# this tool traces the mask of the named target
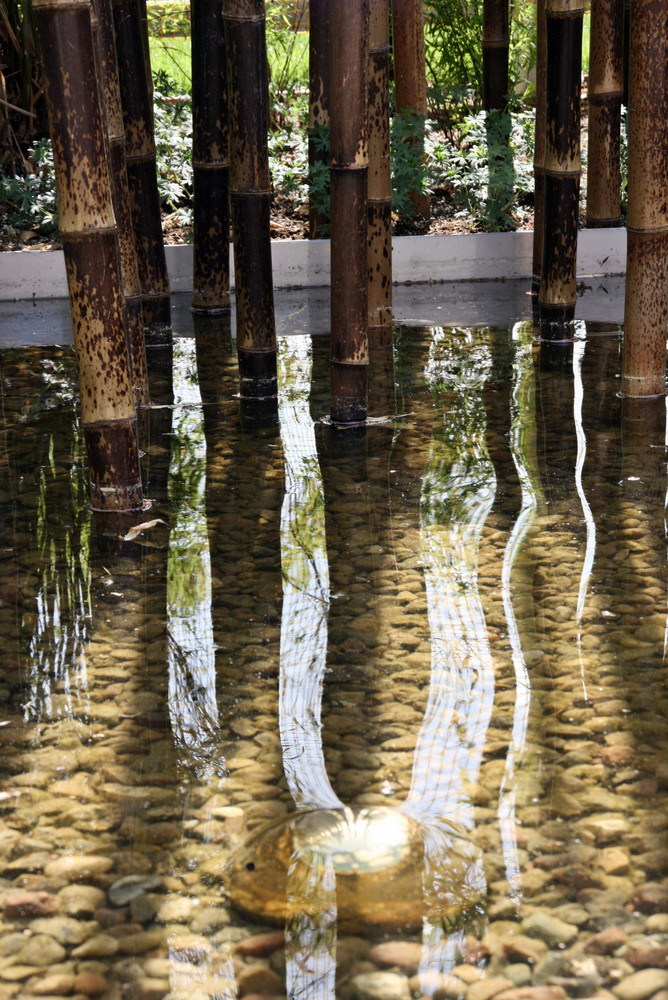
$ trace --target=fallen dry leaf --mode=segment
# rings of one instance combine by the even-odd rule
[[[122,536],[123,540],[128,541],[134,540],[145,531],[150,529],[159,524],[167,525],[167,522],[159,518],[157,518],[152,520],[133,526],[126,535]]]

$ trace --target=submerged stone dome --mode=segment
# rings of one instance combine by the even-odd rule
[[[343,932],[414,930],[420,928],[425,917],[451,930],[461,925],[467,917],[479,909],[482,894],[479,880],[470,876],[480,863],[480,853],[460,829],[451,824],[438,824],[438,863],[427,845],[432,831],[402,809],[381,806],[336,808],[298,811],[256,828],[232,854],[223,872],[225,887],[232,904],[245,913],[278,925],[303,916],[316,923],[321,919],[334,920]]]

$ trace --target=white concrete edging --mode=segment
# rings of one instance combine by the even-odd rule
[[[514,233],[403,237],[393,239],[393,280],[400,284],[432,282],[531,278],[533,232],[523,231]],[[65,297],[68,292],[62,251],[26,251],[0,253],[0,300],[9,301]],[[277,288],[329,286],[329,241],[272,240],[273,285]],[[626,229],[618,228],[579,231],[577,271],[579,277],[624,273],[626,266]],[[188,292],[192,286],[192,245],[166,246],[167,261],[172,291]]]

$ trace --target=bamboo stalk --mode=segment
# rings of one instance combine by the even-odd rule
[[[541,281],[544,217],[544,194],[546,111],[546,41],[545,0],[536,0],[536,97],[535,120],[534,173],[534,221],[533,242],[532,293],[536,306]]]
[[[631,0],[624,0],[623,27],[622,58],[622,77],[623,81],[622,92],[622,104],[628,108],[629,102],[629,78],[630,74],[629,69],[630,47],[631,23],[631,10],[632,4]]]
[[[666,197],[666,179],[668,94],[666,87],[666,53],[668,46],[668,0],[634,0],[632,11],[629,92],[629,165],[627,231],[627,267],[622,374],[622,396],[643,397],[665,394],[666,356],[666,327],[668,315],[668,204]]]
[[[331,282],[331,418],[334,423],[352,423],[365,421],[367,416],[368,350],[367,209],[368,148],[367,116],[369,7],[368,0],[340,0],[330,9],[330,74]]]
[[[194,244],[192,311],[212,314],[227,311],[230,306],[229,235],[230,223],[229,200],[229,171],[227,107],[227,75],[223,17],[221,3],[215,0],[191,0],[193,128]]]
[[[368,207],[368,315],[369,337],[375,340],[388,334],[391,342],[392,306],[392,191],[390,165],[389,98],[389,21],[388,0],[370,0],[369,37],[369,75],[368,130],[369,166],[367,191]]]
[[[277,388],[276,342],[272,279],[270,228],[270,179],[268,161],[268,91],[264,0],[222,0],[227,56],[229,115],[230,196],[233,233],[240,393],[242,398],[276,397]]]
[[[93,11],[96,19],[102,104],[105,114],[107,133],[113,208],[117,226],[124,302],[126,333],[135,405],[141,407],[150,405],[143,324],[141,288],[135,251],[125,153],[125,138],[119,85],[111,0],[95,0]]]
[[[410,109],[425,118],[427,114],[427,102],[424,33],[423,6],[422,0],[391,0],[392,22],[392,34],[396,107],[398,111]],[[428,194],[421,192],[411,192],[410,197],[416,214],[424,218],[430,218],[430,200]]]
[[[483,110],[502,110],[506,108],[509,89],[509,51],[510,37],[508,0],[483,0],[482,55],[483,79]]]
[[[320,140],[329,128],[329,63],[328,58],[329,16],[330,0],[309,0],[309,99],[308,144],[309,168],[312,172],[315,168],[324,169],[329,163],[329,153]],[[309,202],[309,239],[317,238],[328,219],[321,207],[311,195]]]
[[[157,184],[156,153],[153,124],[153,110],[147,75],[150,71],[145,60],[144,35],[141,22],[140,0],[112,0],[120,85],[126,142],[126,161],[138,266],[142,293],[143,317],[147,347],[172,343],[170,291],[161,225],[160,202]]]
[[[541,330],[544,337],[558,340],[571,338],[576,299],[576,263],[579,214],[580,148],[581,53],[584,0],[546,0],[546,126],[543,251],[539,302]]]
[[[588,92],[588,155],[587,226],[600,228],[619,225],[621,220],[620,189],[621,178],[620,163],[620,131],[622,91],[623,87],[622,51],[624,0],[591,0],[590,61]]]
[[[90,5],[86,0],[35,0],[35,16],[40,36],[56,177],[60,223],[67,274],[81,396],[82,422],[87,446],[92,508],[112,511],[138,509],[142,504],[136,419],[125,334],[117,237],[105,145],[105,132],[96,76]],[[72,72],[72,52],[77,56],[76,72]]]

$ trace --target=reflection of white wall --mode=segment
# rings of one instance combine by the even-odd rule
[[[206,446],[199,388],[189,374],[196,368],[194,340],[178,340],[174,347],[174,390],[175,402],[172,419],[173,445],[170,468],[172,484],[187,471],[189,481],[197,483],[195,490],[183,498],[179,506],[172,502],[168,561],[167,608],[169,685],[168,690],[170,718],[176,742],[188,751],[185,763],[194,764],[201,777],[214,772],[219,742],[215,679],[215,656],[211,610],[211,572],[205,506],[206,474]],[[187,449],[178,449],[180,440],[188,441]]]

